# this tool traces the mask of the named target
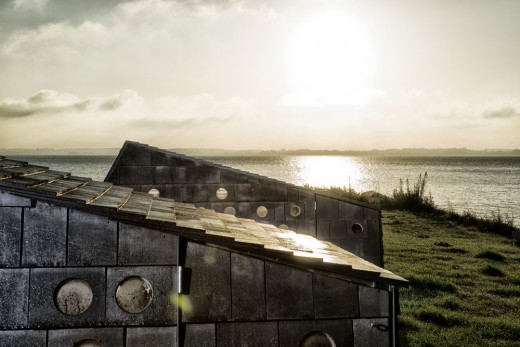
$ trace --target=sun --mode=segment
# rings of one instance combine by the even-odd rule
[[[363,104],[371,97],[371,86],[375,73],[375,56],[371,36],[364,23],[352,16],[341,12],[322,12],[306,18],[295,27],[287,42],[286,61],[286,69],[287,79],[291,92],[283,99],[284,103],[289,104],[313,106],[344,104]]]

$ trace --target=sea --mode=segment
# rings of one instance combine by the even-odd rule
[[[515,225],[520,226],[520,157],[469,157],[389,156],[385,157],[369,156],[334,156],[328,155],[308,156],[234,156],[204,157],[204,159],[249,172],[255,173],[290,183],[325,188],[333,186],[351,188],[359,192],[372,191],[389,195],[403,183],[406,190],[406,179],[412,188],[420,175],[428,175],[426,190],[431,195],[436,206],[461,213],[467,211],[482,217],[500,213],[503,217],[514,218]],[[58,155],[48,156],[11,156],[9,158],[27,161],[32,164],[47,166],[53,169],[70,172],[76,175],[103,181],[116,156]]]

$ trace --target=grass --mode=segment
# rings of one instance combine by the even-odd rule
[[[400,306],[399,329],[402,346],[520,346],[520,320],[517,315],[520,310],[520,248],[514,245],[511,239],[501,235],[480,231],[476,226],[459,224],[436,215],[399,210],[383,210],[383,231],[386,268],[410,280],[410,288],[400,288]]]

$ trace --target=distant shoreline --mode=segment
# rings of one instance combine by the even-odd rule
[[[511,156],[520,156],[520,149],[495,149],[475,150],[462,148],[432,149],[415,148],[393,149],[377,150],[379,149],[367,150],[315,150],[309,149],[287,150],[236,150],[214,149],[179,148],[168,149],[174,152],[192,156],[214,157],[218,156],[311,156],[316,155],[325,156],[439,156],[443,157],[448,156],[454,157],[458,156],[465,157],[498,156],[504,157]],[[78,155],[115,156],[119,153],[119,148],[72,148],[68,149],[0,149],[0,155],[8,156],[17,155],[67,156]]]

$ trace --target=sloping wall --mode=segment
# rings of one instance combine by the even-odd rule
[[[162,197],[171,198],[181,202],[193,203],[199,207],[209,208],[218,212],[233,214],[237,216],[288,228],[292,230],[331,242],[379,266],[383,265],[383,256],[380,210],[342,198],[245,172],[141,144],[126,141],[105,180],[115,184],[127,186],[143,192],[148,192],[152,189],[157,189]]]

